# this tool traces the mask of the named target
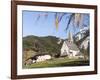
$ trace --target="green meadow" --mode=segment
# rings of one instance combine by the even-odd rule
[[[89,65],[89,61],[88,60],[78,59],[73,58],[69,59],[68,57],[62,57],[60,58],[54,58],[50,60],[43,61],[35,63],[28,65],[23,65],[23,68],[27,69],[26,68],[30,69],[31,68],[44,68],[49,67],[47,68],[52,67],[62,67],[67,66],[65,67],[70,66],[84,66]]]

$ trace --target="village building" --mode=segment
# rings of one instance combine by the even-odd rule
[[[52,56],[48,54],[37,54],[33,56],[28,58],[25,62],[25,65],[29,64],[28,65],[30,64],[39,62],[49,60],[53,57]]]
[[[51,59],[51,55],[45,54],[46,55],[42,55],[38,56],[36,62],[42,62],[40,61],[50,60]]]
[[[77,55],[80,51],[76,45],[75,43],[72,43],[68,41],[64,41],[64,42],[61,49],[61,56],[73,56]]]
[[[74,43],[73,38],[71,32],[69,32],[68,39],[63,42],[63,44],[61,48],[61,52],[60,56],[67,56],[71,58],[72,57],[78,56],[76,55],[80,53],[80,51],[76,44]]]

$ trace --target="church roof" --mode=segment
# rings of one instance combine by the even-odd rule
[[[65,42],[70,50],[78,51],[79,49],[75,43],[67,41],[65,41]]]

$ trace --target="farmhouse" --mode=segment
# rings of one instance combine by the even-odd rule
[[[38,54],[34,56],[29,58],[25,61],[25,65],[34,63],[43,61],[48,60],[52,58],[51,55],[47,54]]]
[[[47,54],[39,54],[41,55],[36,55],[37,57],[36,62],[39,62],[51,59],[51,55]]]
[[[66,56],[71,57],[75,57],[80,51],[76,44],[73,42],[73,38],[71,33],[69,31],[69,34],[68,39],[64,41],[61,49],[61,53],[60,56]]]

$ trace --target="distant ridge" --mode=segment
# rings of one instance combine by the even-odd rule
[[[49,54],[59,54],[60,52],[60,50],[63,42],[62,40],[61,44],[57,44],[57,43],[59,39],[59,38],[53,36],[39,37],[37,36],[32,35],[24,37],[23,38],[23,50],[28,49],[36,49],[36,50],[41,52],[45,52]]]

